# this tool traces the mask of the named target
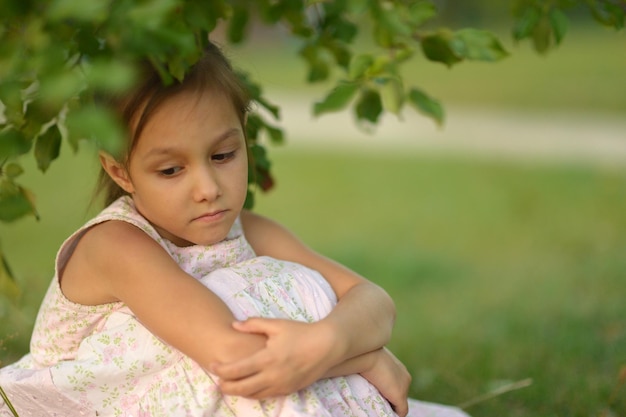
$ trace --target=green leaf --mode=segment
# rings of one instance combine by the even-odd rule
[[[200,29],[203,31],[210,32],[214,30],[217,24],[218,19],[226,17],[228,6],[227,8],[223,1],[215,1],[205,2],[190,1],[185,3],[185,5],[182,9],[185,19],[191,29],[196,28]]]
[[[38,215],[33,204],[32,194],[27,190],[9,179],[6,178],[0,181],[0,221],[7,222],[12,222],[29,214],[33,214],[38,220]]]
[[[271,163],[267,157],[266,148],[258,144],[254,144],[249,148],[250,160],[250,165],[248,182],[257,184],[264,192],[272,188],[274,184],[274,180],[270,173]]]
[[[380,115],[382,114],[383,107],[380,95],[375,89],[366,89],[360,94],[355,107],[355,113],[358,120],[366,120],[373,123],[377,123]]]
[[[391,78],[381,79],[382,82],[379,81],[379,85],[378,89],[380,93],[383,108],[392,113],[397,114],[400,112],[404,101],[404,94],[402,84],[399,78]]]
[[[557,44],[560,44],[566,33],[568,29],[568,17],[560,10],[555,8],[550,11],[549,16],[550,21],[555,40]]]
[[[370,54],[361,54],[353,57],[350,63],[349,68],[348,74],[349,78],[355,80],[362,77],[373,63],[375,58]]]
[[[9,158],[24,154],[28,152],[32,145],[32,139],[27,138],[23,133],[11,128],[0,131],[0,163]]]
[[[23,86],[17,82],[5,82],[0,84],[0,102],[4,107],[4,117],[9,124],[18,127],[22,126],[24,123],[24,118],[22,94],[22,90]]]
[[[58,73],[42,74],[39,90],[40,94],[42,100],[58,105],[65,102],[80,93],[86,86],[83,72],[77,70],[69,71],[69,70]]]
[[[267,152],[265,148],[261,145],[257,144],[250,145],[250,151],[253,162],[256,167],[261,167],[265,169],[269,169],[271,167],[271,163],[267,157]]]
[[[437,125],[441,126],[444,121],[444,111],[442,105],[436,100],[432,98],[422,91],[416,88],[412,88],[408,95],[409,102],[420,112],[436,121]]]
[[[36,96],[27,103],[26,116],[27,124],[34,125],[28,128],[28,129],[33,137],[39,133],[43,124],[48,122],[58,116],[63,107],[57,103],[52,103],[47,100],[43,100],[40,96]]]
[[[508,54],[495,35],[487,31],[474,29],[464,29],[456,32],[452,40],[450,41],[450,45],[456,56],[470,60],[474,60],[492,62],[502,59],[508,55]]]
[[[552,28],[549,20],[545,15],[535,27],[532,34],[533,45],[535,49],[538,53],[542,54],[546,53],[549,49],[551,45]]]
[[[330,73],[330,68],[327,62],[320,60],[318,60],[310,64],[309,69],[308,77],[308,81],[312,83],[315,82],[323,81],[327,79]]]
[[[402,12],[397,8],[383,8],[381,14],[379,18],[380,23],[388,29],[393,35],[404,36],[409,36],[412,32],[412,28],[402,18]]]
[[[309,43],[300,49],[299,53],[307,62],[309,66],[308,76],[307,81],[311,83],[326,80],[330,73],[330,68],[327,62],[319,55],[320,48],[318,45]]]
[[[340,110],[346,107],[358,89],[360,87],[355,83],[348,83],[344,82],[339,84],[321,101],[315,102],[313,112],[316,117],[321,114]]]
[[[81,29],[76,30],[74,38],[77,44],[79,52],[83,54],[89,56],[94,56],[98,54],[101,50],[101,46],[100,41],[90,29],[85,24],[85,27]]]
[[[261,106],[267,110],[273,115],[275,119],[279,120],[280,118],[280,108],[277,106],[270,103],[265,99],[264,98],[259,96],[259,97],[255,98],[255,101],[261,105]]]
[[[136,72],[133,66],[121,60],[103,59],[92,60],[86,70],[86,80],[92,88],[110,93],[122,92],[133,85],[136,79]]]
[[[277,144],[282,144],[284,141],[284,133],[282,129],[272,126],[266,123],[265,128],[269,135],[272,143]]]
[[[109,110],[105,108],[94,106],[86,106],[69,113],[66,119],[66,125],[69,135],[83,139],[94,139],[100,148],[114,156],[119,156],[124,145],[126,136],[124,130],[115,115]]]
[[[0,246],[0,294],[6,295],[10,299],[14,300],[18,298],[20,294],[20,290],[15,280],[15,278],[3,252]]]
[[[390,48],[394,46],[395,39],[391,31],[386,27],[381,24],[374,25],[373,34],[376,44],[384,48]]]
[[[333,19],[331,24],[332,28],[332,33],[334,38],[347,43],[351,43],[353,39],[354,39],[358,32],[358,27],[353,23],[347,20],[343,19]]]
[[[4,173],[9,179],[13,179],[16,178],[21,175],[24,171],[22,167],[18,164],[14,162],[13,162],[6,164],[2,169],[2,173]]]
[[[352,56],[350,51],[347,47],[342,44],[338,42],[330,42],[325,44],[327,48],[332,54],[335,59],[335,62],[340,66],[346,69],[348,68],[351,60],[351,56]]]
[[[264,123],[259,115],[254,113],[249,113],[246,124],[246,136],[249,141],[255,141],[258,139],[259,133]]]
[[[235,44],[241,43],[244,38],[245,32],[249,19],[249,13],[247,7],[234,7],[233,12],[227,32],[229,41]]]
[[[37,161],[38,167],[44,173],[49,167],[52,161],[56,159],[59,156],[62,136],[57,124],[53,124],[43,133],[37,137],[35,145],[34,154]]]
[[[244,204],[244,209],[250,210],[254,207],[255,203],[255,194],[249,187],[246,193],[246,198]]]
[[[81,1],[71,0],[52,0],[48,6],[47,17],[53,20],[59,20],[74,19],[84,21],[89,21],[100,22],[106,19],[108,9],[110,6],[110,1],[102,0],[85,0]]]
[[[588,2],[588,6],[591,10],[593,18],[598,22],[606,26],[612,27],[616,29],[620,29],[624,27],[624,22],[626,11],[623,4],[621,5],[617,4],[613,4],[609,1],[603,0],[605,1],[598,1]]]
[[[450,44],[452,38],[451,34],[445,33],[439,33],[425,36],[421,42],[421,47],[424,54],[429,60],[443,63],[449,67],[463,60],[458,56],[457,56]]]
[[[541,17],[540,11],[535,7],[527,7],[524,11],[520,17],[516,22],[513,28],[513,36],[515,40],[521,40],[530,36],[533,32]]]
[[[409,16],[412,26],[415,27],[420,26],[427,21],[433,19],[437,14],[437,10],[434,4],[430,1],[419,1],[409,7]]]
[[[165,23],[168,13],[178,6],[178,0],[147,0],[136,2],[134,7],[127,13],[127,17],[131,20],[131,24],[133,24],[137,27],[149,29],[154,31],[154,33],[159,33],[172,26]],[[76,0],[67,0],[71,2]]]

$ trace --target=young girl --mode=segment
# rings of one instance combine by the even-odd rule
[[[389,339],[395,313],[393,303],[382,289],[341,266],[313,252],[275,222],[242,210],[247,188],[247,146],[243,130],[249,101],[226,59],[212,44],[182,82],[165,88],[154,70],[145,75],[140,86],[116,104],[131,132],[125,156],[116,158],[101,152],[108,207],[66,240],[56,257],[55,276],[41,306],[31,341],[31,352],[16,363],[0,370],[0,384],[20,416],[251,416],[391,416],[396,415],[458,417],[466,414],[456,409],[406,399],[410,378],[404,366],[383,347]],[[13,416],[8,406],[0,402],[0,417]]]

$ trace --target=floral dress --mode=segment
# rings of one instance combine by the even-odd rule
[[[324,379],[290,395],[263,400],[254,400],[222,394],[213,376],[188,357],[160,340],[146,329],[123,303],[89,306],[73,303],[62,294],[58,278],[82,235],[92,226],[108,220],[126,221],[140,228],[157,241],[182,268],[218,295],[230,308],[237,319],[255,316],[290,319],[308,322],[319,320],[328,314],[337,300],[330,286],[320,274],[297,264],[256,256],[243,235],[238,220],[225,240],[212,246],[179,247],[161,237],[135,209],[131,199],[123,196],[68,238],[59,250],[56,261],[56,272],[39,312],[32,337],[30,353],[17,362],[0,370],[0,384],[20,416],[48,417],[117,416],[129,417],[226,416],[250,417],[275,416],[396,416],[389,404],[368,381],[359,375]],[[410,417],[461,417],[466,415],[458,409],[410,400]],[[13,417],[8,406],[0,399],[0,417]]]

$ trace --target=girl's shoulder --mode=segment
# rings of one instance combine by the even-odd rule
[[[142,251],[155,245],[161,239],[149,223],[138,214],[128,199],[123,197],[108,207],[68,238],[61,248],[57,257],[57,275],[63,294],[72,302],[85,305],[99,305],[118,301],[111,293],[107,284],[110,270],[113,266],[131,257],[140,255]]]
[[[132,199],[128,196],[123,196],[118,199],[105,208],[96,216],[85,224],[82,229],[87,230],[95,226],[106,222],[115,220],[135,226],[152,238],[163,245],[163,240],[156,230],[152,226],[137,210]]]

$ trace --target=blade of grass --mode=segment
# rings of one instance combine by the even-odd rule
[[[500,387],[482,395],[476,397],[456,406],[462,409],[466,409],[467,408],[509,392],[520,389],[530,386],[533,382],[531,378],[528,378],[508,384],[507,384]]]
[[[19,416],[1,386],[0,387],[0,396],[2,399],[7,405],[14,417],[19,417]]]

